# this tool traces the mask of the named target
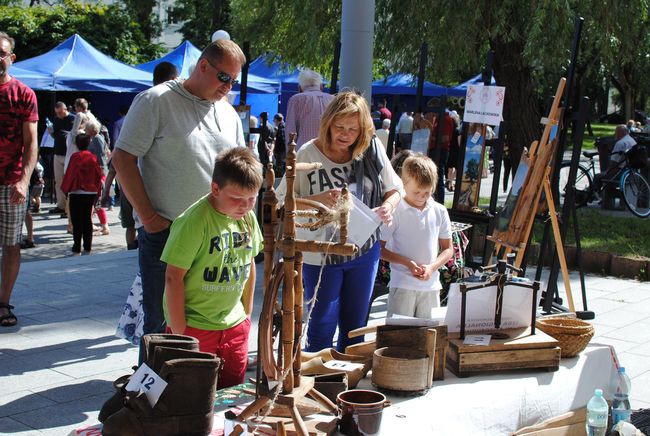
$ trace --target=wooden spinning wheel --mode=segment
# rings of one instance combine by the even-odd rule
[[[259,339],[258,362],[268,380],[278,381],[280,378],[282,367],[281,355],[280,350],[275,349],[275,344],[280,332],[282,317],[281,307],[278,303],[278,297],[280,288],[284,279],[284,266],[281,260],[274,265],[271,275],[271,282],[267,282],[259,324]],[[278,360],[274,357],[275,351],[277,351]]]
[[[273,188],[274,174],[270,165],[267,171],[267,189],[264,194],[262,213],[265,248],[264,283],[264,300],[259,323],[259,342],[258,359],[263,375],[258,372],[257,389],[257,399],[240,414],[238,419],[243,421],[251,417],[272,401],[278,406],[288,408],[299,436],[307,435],[307,429],[296,407],[298,400],[308,394],[333,413],[337,407],[328,399],[313,388],[314,384],[313,378],[300,376],[300,353],[303,319],[302,252],[317,252],[341,255],[350,255],[357,251],[358,247],[347,242],[349,211],[344,207],[337,213],[318,202],[306,199],[295,198],[294,181],[297,171],[320,168],[321,163],[296,163],[295,134],[292,133],[286,160],[286,194],[284,208],[282,239],[276,240],[278,221],[277,199]],[[335,221],[339,226],[340,242],[333,242],[296,239],[296,228],[320,228]],[[345,204],[348,200],[349,192],[344,188],[341,195]],[[296,218],[309,218],[307,223],[297,223]],[[282,260],[274,261],[278,252],[282,251]],[[283,293],[279,301],[280,289]]]

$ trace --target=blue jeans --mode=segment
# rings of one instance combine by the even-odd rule
[[[168,228],[160,232],[154,233],[147,233],[142,226],[138,232],[139,262],[142,281],[144,321],[143,328],[143,334],[154,333],[161,333],[165,332],[165,322],[163,310],[163,298],[165,283],[165,278],[166,264],[160,260],[164,248],[170,232]],[[140,349],[139,363],[143,362],[145,357],[142,345]]]
[[[320,286],[315,304],[308,325],[306,350],[311,352],[332,347],[334,333],[338,323],[339,331],[337,343],[337,350],[343,352],[347,346],[364,341],[363,337],[348,339],[348,332],[359,327],[365,326],[373,288],[378,266],[380,250],[380,245],[378,241],[369,252],[354,260],[338,265],[325,265],[323,271]],[[306,301],[312,298],[321,267],[317,265],[303,264],[303,274]]]

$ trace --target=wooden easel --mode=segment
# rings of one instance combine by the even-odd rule
[[[542,192],[544,193],[552,226],[555,244],[561,268],[570,311],[575,312],[568,271],[559,225],[551,188],[550,177],[558,139],[563,109],[560,104],[566,82],[566,78],[561,78],[548,116],[540,121],[545,126],[541,139],[532,143],[529,153],[529,170],[516,205],[515,210],[506,231],[495,230],[493,234],[486,238],[495,243],[495,251],[503,260],[510,252],[516,252],[515,267],[521,266],[536,214],[539,208]]]
[[[263,224],[265,246],[264,303],[259,324],[260,347],[258,351],[258,361],[264,373],[263,377],[258,377],[256,400],[239,414],[237,419],[244,422],[269,404],[288,409],[298,436],[308,436],[308,429],[298,410],[298,401],[308,395],[332,413],[336,412],[336,406],[326,397],[314,388],[314,378],[300,375],[301,354],[300,343],[303,320],[304,292],[302,282],[302,252],[317,252],[342,255],[350,255],[357,251],[356,245],[347,243],[348,223],[348,211],[342,210],[337,221],[332,211],[320,203],[295,197],[294,182],[297,171],[319,168],[321,163],[296,163],[295,140],[296,134],[291,133],[286,162],[286,193],[284,205],[284,229],[281,244],[283,262],[274,265],[273,260],[276,248],[275,234],[277,226],[277,199],[273,188],[274,174],[271,166],[267,168],[267,190],[264,195]],[[336,220],[340,225],[340,242],[314,241],[296,239],[296,227],[319,228]],[[281,284],[283,289],[282,294],[280,348],[276,362],[273,353],[273,320],[276,313],[276,295]],[[296,217],[311,218],[313,222],[305,224],[296,223]],[[348,200],[348,189],[344,188],[341,193],[344,202]],[[298,209],[298,205],[308,209]]]

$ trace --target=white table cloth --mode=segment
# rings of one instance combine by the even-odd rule
[[[426,395],[415,397],[388,396],[393,405],[384,409],[380,435],[507,435],[523,427],[538,423],[547,419],[585,406],[596,388],[602,388],[606,393],[614,370],[611,347],[591,343],[578,357],[563,359],[557,372],[533,371],[511,371],[500,374],[470,376],[466,378],[458,378],[447,370],[444,381],[436,381]],[[375,389],[367,376],[357,388]]]

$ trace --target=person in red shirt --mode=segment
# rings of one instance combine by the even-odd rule
[[[83,238],[84,254],[90,254],[92,243],[93,230],[92,217],[92,209],[98,196],[101,192],[103,175],[95,154],[87,150],[91,139],[86,133],[80,133],[75,138],[75,144],[79,150],[72,155],[61,185],[61,190],[68,195],[70,216],[73,229],[73,240],[72,255],[81,255],[81,242]]]
[[[391,119],[392,115],[391,111],[387,108],[387,103],[385,99],[379,103],[380,122],[386,119]]]
[[[12,311],[13,307],[8,303],[20,269],[20,245],[21,233],[27,206],[26,199],[29,183],[37,158],[37,131],[38,111],[35,93],[30,88],[9,75],[9,69],[17,57],[14,53],[15,41],[6,32],[0,32],[0,243],[3,248],[0,284],[0,325],[4,327],[17,325],[17,318]]]

